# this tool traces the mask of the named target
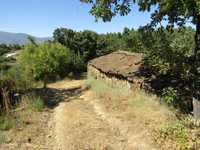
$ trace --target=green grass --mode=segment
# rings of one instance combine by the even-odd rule
[[[4,115],[0,116],[0,130],[8,130],[14,127],[16,123],[15,122],[14,118],[11,116],[7,115]]]
[[[152,103],[147,103],[151,100],[156,100],[156,97],[151,95],[146,94],[145,92],[141,90],[141,92],[139,89],[137,92],[136,90],[133,96],[129,98],[129,104],[134,107],[146,107],[146,106],[151,104]]]
[[[38,111],[42,111],[44,108],[44,102],[42,98],[34,95],[27,95],[23,96],[22,100],[22,104],[20,104],[24,107],[26,107],[27,114],[29,112]]]
[[[129,88],[127,87],[122,87],[116,86],[114,87],[110,86],[107,84],[102,80],[97,80],[90,76],[88,76],[88,78],[86,82],[86,86],[91,87],[95,92],[98,97],[105,97],[103,96],[112,94],[113,98],[117,98],[129,96],[130,94],[131,93]]]
[[[5,134],[1,131],[0,132],[0,145],[5,143],[6,142],[6,138]]]
[[[200,148],[200,131],[199,127],[195,126],[194,121],[193,123],[193,118],[189,116],[187,116],[180,120],[174,121],[175,122],[170,122],[166,124],[161,125],[159,129],[157,129],[155,133],[156,133],[155,138],[157,142],[161,145],[162,145],[165,143],[167,143],[175,146],[177,150],[199,150]]]
[[[32,99],[29,104],[29,108],[33,110],[40,111],[42,111],[44,108],[44,101],[39,97],[35,97],[37,98]]]
[[[167,124],[160,128],[160,134],[161,138],[168,139],[172,139],[175,143],[179,149],[183,149],[185,150],[189,148],[189,140],[188,131],[186,127],[181,123],[179,122],[174,122],[176,123],[171,123]]]
[[[20,105],[19,104],[19,108],[24,108],[23,110],[15,112],[16,113],[2,114],[0,116],[0,131],[6,131],[16,127],[16,128],[24,126],[24,121],[31,117],[31,114],[35,112],[33,111],[39,111],[39,112],[43,110],[44,108],[44,104],[43,100],[39,97],[31,96],[24,96]]]

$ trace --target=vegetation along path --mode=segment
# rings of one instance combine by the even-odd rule
[[[76,150],[83,149],[91,150],[89,149],[106,150],[152,150],[156,149],[153,145],[153,143],[148,132],[146,131],[144,126],[138,125],[140,123],[134,123],[124,118],[124,119],[117,117],[116,113],[112,113],[106,110],[106,106],[97,99],[94,95],[93,90],[84,89],[84,80],[75,80],[73,81],[63,81],[59,82],[49,85],[49,87],[54,89],[66,91],[70,91],[70,94],[65,95],[65,98],[55,108],[52,117],[51,121],[49,123],[50,130],[47,142],[49,149],[60,150]],[[122,112],[117,112],[120,114]]]

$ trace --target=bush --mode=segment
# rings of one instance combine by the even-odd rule
[[[177,90],[173,89],[175,88],[169,87],[164,89],[163,88],[162,97],[163,101],[167,103],[169,105],[175,105],[177,103],[178,97]]]
[[[187,128],[182,124],[179,122],[175,122],[177,123],[170,123],[166,125],[165,125],[159,129],[158,133],[158,137],[157,137],[161,142],[164,141],[162,142],[169,140],[175,144],[177,148],[177,149],[182,150],[188,150],[188,149],[190,146],[188,132]]]
[[[34,79],[35,80],[40,81],[40,80],[44,82],[44,86],[46,86],[47,81],[51,79],[52,76],[60,75],[69,72],[70,65],[71,61],[71,56],[69,51],[70,50],[61,45],[62,44],[56,43],[47,42],[37,46],[32,44],[30,44],[26,45],[19,58],[17,62],[20,69],[25,77]]]
[[[18,65],[16,65],[14,66],[8,70],[6,74],[4,75],[6,76],[11,79],[12,79],[12,80],[15,84],[15,89],[24,91],[31,88],[35,87],[35,82],[33,78],[27,74],[26,75],[25,70],[22,70],[22,67]]]

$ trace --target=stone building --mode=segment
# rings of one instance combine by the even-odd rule
[[[117,51],[119,52],[114,52],[110,54],[99,57],[92,60],[88,63],[88,74],[98,80],[102,80],[106,82],[109,86],[127,87],[130,89],[141,87],[143,80],[137,76],[139,72],[143,58],[143,55],[139,53],[132,53],[121,51]]]

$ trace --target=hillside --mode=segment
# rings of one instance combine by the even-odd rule
[[[28,41],[27,37],[31,35],[27,34],[21,33],[12,33],[8,32],[0,31],[0,44],[4,43],[7,44],[18,44],[22,45],[27,43]],[[36,39],[36,41],[40,43],[41,42],[43,42],[51,39],[50,37],[46,37],[42,38],[32,36]]]

